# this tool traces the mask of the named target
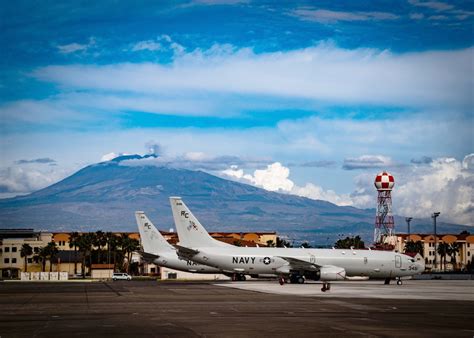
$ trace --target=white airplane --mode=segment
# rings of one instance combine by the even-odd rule
[[[202,265],[187,259],[177,256],[176,248],[169,244],[166,240],[148,218],[143,211],[136,211],[135,216],[139,231],[144,252],[142,255],[145,259],[149,259],[156,265],[187,272],[198,273],[213,273],[211,274],[221,273],[220,269],[206,265]]]
[[[288,278],[293,283],[304,283],[305,278],[323,281],[322,292],[330,289],[330,281],[344,280],[356,277],[384,278],[388,284],[391,278],[397,278],[397,284],[402,285],[401,277],[415,275],[424,271],[424,261],[417,262],[412,257],[395,252],[371,250],[336,249],[273,248],[269,247],[237,247],[214,240],[186,206],[180,197],[170,197],[173,215],[179,238],[178,254],[199,263],[215,267],[227,273],[258,275],[277,275],[282,286]]]

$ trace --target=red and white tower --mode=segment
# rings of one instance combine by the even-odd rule
[[[382,244],[382,241],[386,241],[392,238],[394,227],[394,220],[392,212],[392,206],[391,191],[394,186],[394,177],[389,173],[384,171],[376,176],[374,184],[378,192],[376,216],[375,220],[374,243]]]

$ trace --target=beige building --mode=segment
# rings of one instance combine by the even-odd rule
[[[46,246],[52,239],[52,233],[48,232],[36,232],[31,229],[0,229],[0,267],[1,277],[6,278],[15,278],[19,277],[19,272],[24,271],[25,261],[24,257],[21,257],[21,249],[23,244],[29,244],[33,250],[33,254],[27,257],[27,270],[33,272],[40,272],[42,268],[42,263],[35,263],[33,257],[39,252],[40,248]],[[49,267],[47,264],[46,268],[49,272]]]
[[[451,258],[448,254],[446,257],[446,267],[443,260],[443,265],[441,265],[441,258],[439,254],[435,252],[435,237],[431,234],[412,234],[409,236],[406,234],[398,234],[396,237],[396,241],[395,250],[401,252],[405,252],[405,246],[408,241],[421,242],[423,246],[423,257],[424,257],[427,270],[434,270],[441,271],[445,269],[448,271],[451,270],[464,270],[468,264],[473,262],[474,250],[474,235],[466,234],[443,234],[437,235],[437,241],[438,245],[441,243],[451,244],[456,243],[459,245],[459,251],[455,254],[456,264],[451,264]],[[435,254],[437,254],[437,267],[434,266],[435,258]]]

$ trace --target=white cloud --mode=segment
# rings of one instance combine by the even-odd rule
[[[299,8],[301,9],[293,10],[292,14],[304,20],[320,22],[321,23],[334,23],[340,21],[374,21],[391,20],[395,20],[399,18],[399,16],[391,13],[383,12],[351,12],[335,11],[320,9],[315,10],[311,8]]]
[[[323,188],[312,183],[307,183],[304,187],[295,186],[289,193],[296,195],[316,200],[324,200],[335,204],[341,206],[353,206],[354,202],[349,194],[338,194],[332,190],[324,190]]]
[[[465,157],[463,161],[459,161],[453,158],[439,158],[434,160],[427,165],[404,167],[394,171],[395,185],[392,195],[395,214],[420,218],[427,218],[435,211],[440,211],[445,221],[470,225],[474,225],[474,153]],[[356,189],[350,194],[339,194],[332,190],[325,190],[312,182],[302,186],[298,186],[289,178],[290,170],[277,162],[262,170],[256,170],[253,175],[245,174],[243,170],[235,166],[221,172],[226,177],[260,187],[270,191],[277,191],[314,199],[325,200],[341,206],[353,206],[361,208],[374,208],[376,204],[376,191],[373,184],[376,173],[364,172],[355,178]]]
[[[275,162],[269,165],[264,169],[258,169],[254,171],[253,175],[249,174],[245,174],[243,169],[241,169],[237,166],[233,166],[220,172],[220,174],[228,178],[259,187],[269,191],[274,191],[315,199],[325,200],[338,205],[354,205],[349,195],[345,194],[339,195],[332,190],[326,190],[312,183],[308,183],[302,187],[297,185],[289,178],[290,174],[290,169],[282,165],[278,162]]]
[[[90,39],[89,37],[89,42],[86,44],[82,44],[74,43],[63,45],[58,45],[57,47],[59,51],[59,53],[64,54],[69,54],[79,52],[85,52],[96,44],[95,38],[91,37]]]
[[[290,171],[289,169],[283,166],[279,162],[275,162],[275,163],[268,165],[266,169],[259,170],[255,170],[252,180],[253,184],[260,187],[270,191],[291,191],[294,185],[292,181],[288,179]]]
[[[102,156],[100,162],[104,162],[109,161],[121,156],[129,155],[131,155],[127,153],[123,153],[119,152],[120,153],[110,152],[112,153],[108,153]]]
[[[469,225],[474,225],[474,173],[468,163],[472,163],[473,154],[469,154],[463,162],[450,158],[440,158],[436,159],[428,166],[415,166],[407,173],[401,177],[404,180],[395,188],[393,193],[394,203],[397,207],[398,214],[407,215],[415,217],[426,217],[435,211],[440,211],[443,219]]]
[[[132,46],[132,51],[144,51],[142,50],[155,51],[160,50],[162,47],[160,43],[154,40],[147,40],[145,41],[140,41],[134,44],[133,48]]]
[[[394,165],[393,161],[388,157],[380,155],[363,155],[356,158],[348,158],[344,159],[343,169],[350,170],[361,169],[376,168],[389,167]]]
[[[412,13],[408,16],[412,19],[415,20],[420,20],[424,18],[424,14],[422,13]]]
[[[227,47],[214,47],[207,51],[197,50],[176,56],[171,66],[148,63],[136,64],[50,66],[38,69],[33,74],[37,79],[52,82],[77,90],[84,89],[145,94],[203,92],[280,96],[343,103],[392,104],[438,107],[455,106],[467,106],[471,104],[471,70],[472,48],[463,50],[398,54],[371,49],[345,50],[326,43],[314,47],[292,51],[257,54],[248,49],[235,49]]]
[[[438,11],[444,11],[453,9],[455,7],[452,5],[444,2],[434,1],[426,1],[412,0],[407,1],[414,6],[423,7]]]
[[[32,166],[31,164],[26,166],[21,166],[9,167],[0,169],[0,198],[12,197],[18,195],[29,193],[46,187],[64,178],[72,172],[69,170],[61,169],[57,167],[45,166]]]

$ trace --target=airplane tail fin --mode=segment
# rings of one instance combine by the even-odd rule
[[[136,211],[135,216],[139,231],[144,252],[151,254],[158,254],[164,251],[170,251],[174,250],[173,248],[166,240],[148,218],[143,211]]]
[[[170,201],[172,209],[175,224],[179,238],[179,245],[190,248],[207,247],[213,247],[230,246],[229,244],[216,240],[210,236],[206,230],[188,208],[184,203],[180,197],[170,197]]]

